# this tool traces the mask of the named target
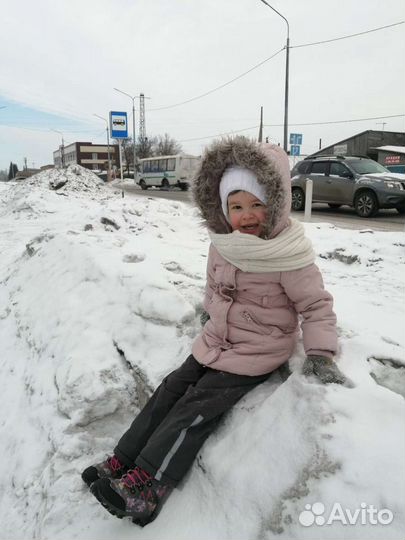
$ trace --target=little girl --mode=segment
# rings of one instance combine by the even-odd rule
[[[303,370],[306,375],[314,374],[323,382],[346,383],[345,378],[332,359],[337,347],[336,322],[331,295],[324,288],[321,274],[314,262],[314,251],[301,223],[289,217],[291,193],[288,157],[281,148],[270,144],[259,145],[242,136],[215,142],[205,153],[194,183],[193,194],[208,228],[211,240],[207,268],[207,279],[204,307],[207,315],[204,327],[192,345],[192,353],[181,366],[165,378],[114,449],[114,454],[103,462],[87,468],[82,474],[83,480],[91,487],[91,491],[107,510],[118,517],[130,516],[134,523],[143,526],[155,519],[168,496],[188,471],[203,443],[216,427],[224,414],[249,391],[265,381],[274,370],[288,361],[294,351],[298,337],[300,316],[304,347],[307,357]]]

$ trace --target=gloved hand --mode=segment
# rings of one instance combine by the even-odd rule
[[[345,376],[339,369],[334,361],[328,357],[315,355],[308,355],[303,366],[303,374],[306,376],[314,375],[324,384],[335,383],[344,385],[348,387],[354,387],[353,383],[348,379]]]
[[[201,326],[204,326],[206,322],[210,319],[210,315],[205,311],[203,311],[200,316],[200,320]]]

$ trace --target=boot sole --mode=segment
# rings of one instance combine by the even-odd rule
[[[132,522],[137,525],[141,527],[145,526],[154,520],[157,516],[159,512],[154,511],[149,517],[144,519],[135,517],[130,513],[118,508],[108,501],[100,492],[96,484],[91,484],[90,490],[103,507],[111,514],[120,519],[127,517],[131,518]]]
[[[92,481],[88,481],[86,480],[82,477],[83,482],[90,488],[93,483],[99,479],[98,477],[97,479]]]

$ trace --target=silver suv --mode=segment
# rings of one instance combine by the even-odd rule
[[[366,157],[348,156],[312,156],[297,163],[291,171],[292,195],[292,210],[299,211],[304,209],[305,205],[306,181],[310,178],[313,182],[313,202],[327,203],[331,208],[338,208],[343,205],[353,206],[359,216],[365,218],[375,215],[380,208],[395,208],[401,214],[405,214],[405,175],[392,173],[380,164]]]

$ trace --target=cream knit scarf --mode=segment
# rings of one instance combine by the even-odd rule
[[[304,226],[298,221],[290,217],[288,226],[275,238],[266,240],[253,235],[245,234],[235,231],[229,234],[221,234],[209,233],[212,242],[222,257],[242,271],[258,273],[278,271],[286,271],[299,269],[308,266],[314,262],[315,256],[311,242],[305,235]]]

